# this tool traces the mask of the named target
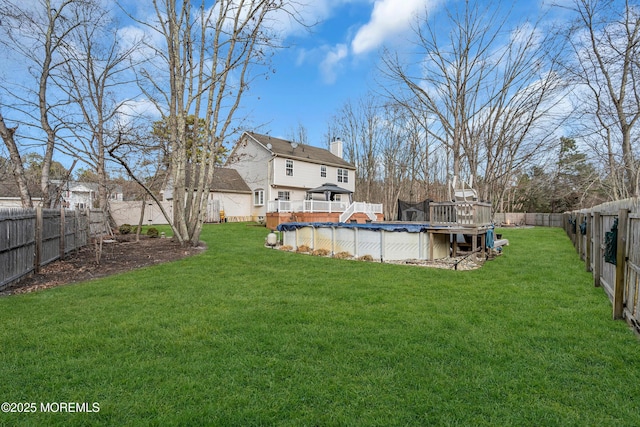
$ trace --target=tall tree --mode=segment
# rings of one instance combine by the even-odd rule
[[[27,181],[21,156],[14,138],[16,128],[8,128],[0,111],[0,136],[5,144],[9,152],[12,175],[16,182],[20,193],[22,207],[27,208],[32,208],[33,204]]]
[[[445,19],[441,16],[426,16],[418,21],[415,27],[415,48],[409,56],[388,50],[384,56],[382,69],[389,81],[387,92],[390,97],[408,106],[416,105],[430,116],[430,125],[427,129],[429,136],[446,148],[450,159],[449,170],[451,174],[466,180],[472,178],[480,193],[480,198],[499,202],[515,171],[529,162],[549,144],[558,125],[549,112],[556,104],[563,90],[562,81],[556,73],[556,65],[548,51],[556,47],[555,41],[528,23],[516,28],[508,28],[509,14],[501,4],[472,2],[468,0],[456,3],[447,13]],[[442,30],[439,25],[448,25],[449,32]],[[410,57],[419,58],[411,63]]]
[[[637,3],[626,0],[573,0],[568,7],[575,14],[575,23],[567,34],[568,46],[571,50],[570,62],[567,67],[579,85],[576,90],[577,100],[576,107],[583,117],[590,117],[592,125],[587,127],[584,133],[601,136],[595,145],[606,147],[604,156],[610,177],[616,177],[619,163],[624,171],[622,180],[612,180],[613,187],[611,197],[615,199],[632,196],[640,196],[640,164],[638,145],[634,143],[640,134],[637,124],[640,116],[640,10]]]
[[[25,64],[32,81],[22,81],[22,75],[14,76],[15,80],[7,82],[3,87],[9,94],[12,109],[19,110],[27,119],[25,125],[38,128],[44,132],[44,153],[40,186],[43,194],[43,206],[52,206],[56,201],[51,190],[50,170],[61,124],[55,117],[55,110],[64,109],[68,101],[65,97],[59,97],[54,93],[53,82],[64,74],[63,67],[65,59],[59,54],[70,42],[70,34],[77,28],[87,23],[79,18],[77,11],[86,5],[91,0],[63,0],[54,2],[50,0],[38,0],[34,2],[25,2],[10,0],[3,0],[0,4],[0,15],[2,19],[0,42],[18,57],[20,62]]]
[[[587,199],[594,199],[601,187],[598,185],[599,177],[593,165],[588,162],[586,154],[580,151],[575,140],[571,138],[563,137],[560,140],[560,148],[559,150],[555,176],[553,180],[553,190],[550,195],[550,200],[551,212],[563,212],[580,208]]]
[[[96,174],[98,187],[97,207],[108,212],[108,176],[107,171],[108,151],[116,143],[119,134],[129,118],[123,116],[123,109],[135,94],[132,74],[129,69],[134,64],[132,58],[140,45],[140,41],[134,41],[126,46],[120,42],[121,36],[109,11],[103,8],[100,4],[88,2],[83,7],[75,9],[76,20],[86,24],[75,28],[69,37],[73,44],[61,50],[65,78],[57,80],[58,85],[71,102],[70,106],[77,114],[66,114],[65,127],[74,136],[73,145],[65,144],[66,151],[93,168]]]
[[[334,124],[334,130],[344,141],[344,158],[356,166],[356,190],[354,197],[359,200],[374,201],[375,183],[378,174],[378,170],[383,130],[383,118],[380,106],[373,94],[370,93],[355,101],[347,101],[333,120]]]
[[[141,73],[147,84],[142,86],[148,97],[154,102],[168,125],[170,147],[172,180],[174,185],[173,222],[174,234],[181,243],[197,245],[202,227],[210,183],[214,172],[213,162],[200,162],[196,168],[189,150],[186,121],[191,114],[204,120],[203,151],[216,154],[224,142],[234,134],[234,121],[243,96],[255,75],[251,73],[253,66],[265,64],[273,50],[277,35],[272,31],[270,19],[276,18],[276,14],[289,14],[296,18],[295,4],[289,1],[255,0],[218,0],[210,7],[207,1],[194,2],[187,0],[154,0],[155,22],[142,23],[162,38],[165,46],[153,46],[163,64],[161,68],[144,68]],[[194,126],[194,133],[201,128]]]

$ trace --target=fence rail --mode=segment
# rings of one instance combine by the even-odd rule
[[[60,259],[70,252],[87,245],[91,234],[92,221],[104,223],[96,211],[82,212],[75,210],[64,210],[35,208],[37,209],[0,209],[0,290],[15,281],[33,272],[37,272],[39,268],[55,260]]]
[[[588,209],[564,213],[563,226],[580,256],[585,262],[586,270],[592,272],[594,286],[602,287],[612,303],[613,319],[624,319],[638,330],[640,330],[640,199],[634,198],[604,204]]]
[[[430,212],[430,223],[437,226],[456,226],[471,227],[486,226],[491,224],[491,204],[480,202],[433,202],[429,204]]]

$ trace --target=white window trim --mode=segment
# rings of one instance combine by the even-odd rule
[[[255,189],[253,193],[253,202],[254,206],[264,206],[264,190],[262,189]],[[255,202],[257,201],[258,203]]]

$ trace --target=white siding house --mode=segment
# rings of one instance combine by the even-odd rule
[[[332,142],[332,151],[255,133],[245,132],[229,157],[226,167],[237,170],[252,192],[251,216],[255,219],[263,219],[268,211],[269,202],[280,200],[304,200],[309,197],[307,191],[327,183],[333,183],[342,188],[351,192],[355,191],[355,166],[341,158],[342,150],[341,140]],[[347,195],[336,195],[336,199]]]
[[[68,182],[62,184],[62,196],[63,200],[68,207],[72,209],[81,209],[92,208],[98,198],[99,184],[86,182]],[[112,185],[107,189],[108,193],[107,196],[110,201],[123,201],[123,195],[122,188],[118,185]]]
[[[207,199],[205,222],[217,222],[222,220],[226,220],[235,222],[240,221],[251,221],[252,192],[245,182],[235,169],[215,167],[212,181],[210,184],[210,192]],[[170,179],[166,187],[162,192],[163,196],[163,200],[168,201],[173,200],[173,184]]]

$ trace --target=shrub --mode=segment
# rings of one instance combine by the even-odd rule
[[[312,255],[317,256],[325,256],[329,255],[330,252],[326,249],[317,249],[312,252]]]
[[[358,260],[363,261],[372,261],[374,260],[372,256],[368,254],[359,257]]]
[[[159,232],[158,229],[154,227],[151,227],[147,230],[146,235],[151,238],[156,238],[159,236]]]
[[[343,259],[347,259],[352,257],[353,256],[349,253],[345,251],[341,252],[339,252],[334,255],[334,258]]]
[[[129,224],[122,224],[118,229],[120,234],[123,235],[129,234],[133,231],[133,227]]]
[[[288,245],[282,245],[284,246],[280,246],[280,250],[287,251],[291,251],[293,249],[292,246]]]
[[[297,252],[310,252],[310,248],[306,245],[301,245],[297,247]]]

